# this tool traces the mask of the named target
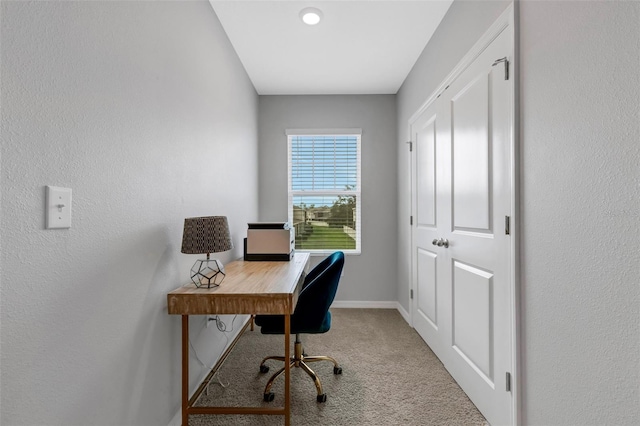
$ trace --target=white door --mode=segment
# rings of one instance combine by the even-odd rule
[[[411,135],[414,146],[414,151],[412,169],[415,173],[412,188],[415,223],[413,230],[412,264],[413,268],[412,275],[415,289],[412,312],[412,322],[414,327],[425,340],[437,356],[442,359],[445,355],[444,339],[446,314],[442,310],[446,303],[446,284],[450,279],[450,274],[444,266],[446,252],[432,243],[442,237],[444,225],[442,222],[450,208],[443,186],[443,172],[447,172],[441,166],[447,161],[443,157],[447,148],[442,142],[449,139],[446,109],[438,97],[418,118],[411,126]]]
[[[413,200],[415,221],[412,238],[414,296],[412,310],[413,325],[474,403],[492,425],[511,424],[513,420],[512,396],[506,378],[512,371],[512,328],[513,322],[511,237],[505,229],[506,222],[512,215],[512,152],[513,83],[505,78],[507,70],[503,62],[493,63],[500,58],[512,58],[513,44],[512,32],[505,29],[447,87],[411,124],[411,135],[415,146],[413,158]]]

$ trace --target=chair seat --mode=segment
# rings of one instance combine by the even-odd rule
[[[295,314],[291,316],[291,330],[290,334],[315,334],[326,333],[331,328],[331,314],[328,310],[321,323],[301,320],[297,319]],[[256,325],[260,326],[262,334],[284,334],[284,315],[257,315],[255,318]]]

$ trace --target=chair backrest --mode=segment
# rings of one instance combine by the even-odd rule
[[[335,297],[344,264],[344,252],[338,251],[332,254],[319,263],[306,277],[294,313],[295,321],[304,323],[305,326],[318,327],[322,324]]]

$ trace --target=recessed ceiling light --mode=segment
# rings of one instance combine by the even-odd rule
[[[303,22],[308,25],[315,25],[319,23],[322,18],[322,13],[319,9],[310,7],[302,10],[299,15]]]

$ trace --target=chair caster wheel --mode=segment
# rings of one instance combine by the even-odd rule
[[[333,372],[335,375],[339,375],[342,374],[342,368],[340,367],[334,367]]]
[[[322,403],[326,402],[327,398],[326,394],[320,394],[322,395],[317,395],[317,402]]]
[[[270,368],[268,366],[264,365],[260,365],[260,372],[263,373],[263,374],[268,372]]]
[[[273,392],[269,392],[271,393],[267,393],[263,394],[263,400],[266,402],[270,402],[274,400],[274,396],[275,396]]]

